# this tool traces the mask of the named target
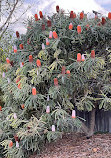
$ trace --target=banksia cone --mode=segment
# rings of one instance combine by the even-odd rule
[[[42,11],[39,11],[40,18],[44,18],[43,17]]]
[[[65,70],[66,70],[65,66],[62,66],[62,74],[64,75],[65,74]]]
[[[103,16],[102,18],[102,22],[101,22],[103,26],[106,22],[106,20]]]
[[[75,110],[72,110],[72,118],[76,118],[76,114]]]
[[[79,52],[77,55],[77,62],[80,62],[81,60],[81,54]]]
[[[57,31],[53,31],[53,36],[56,40],[58,37],[58,36],[56,32]]]
[[[42,24],[42,31],[46,30],[45,29],[45,24]]]
[[[66,73],[68,76],[69,78],[70,76],[70,70],[67,70]]]
[[[46,45],[48,46],[50,44],[48,38],[46,38]]]
[[[13,142],[11,141],[10,140],[9,147],[11,148],[13,146]]]
[[[14,53],[17,53],[17,48],[15,44],[14,47]]]
[[[109,12],[108,15],[108,19],[110,19],[111,21],[111,12]]]
[[[36,62],[38,68],[39,67],[41,66],[41,62],[38,58]]]
[[[47,20],[47,26],[50,27],[51,27],[51,21],[49,20]]]
[[[56,12],[59,12],[59,6],[57,4],[56,8]]]
[[[82,20],[84,17],[84,13],[82,11],[80,14],[80,19]]]
[[[34,86],[32,89],[32,95],[36,95],[36,88]]]
[[[0,106],[0,111],[2,111],[2,106]]]
[[[81,32],[81,26],[79,25],[78,24],[77,29],[78,34],[82,33]]]
[[[52,31],[50,31],[49,33],[49,37],[51,40],[52,36]]]
[[[33,62],[33,58],[32,55],[29,55],[29,62]]]
[[[38,16],[39,15],[35,14],[35,21],[38,21]]]
[[[93,49],[91,52],[91,58],[95,58],[95,51]]]
[[[16,31],[16,37],[19,38],[20,36],[19,37],[19,33],[20,32]]]
[[[54,85],[57,86],[58,86],[58,79],[56,78],[54,78]]]
[[[82,56],[82,61],[85,61],[85,57],[83,53]]]
[[[10,62],[9,58],[6,58],[6,61],[9,65],[10,63]]]
[[[73,26],[71,22],[69,25],[69,30],[72,30],[73,28]]]
[[[20,44],[19,47],[21,49],[23,49],[23,44]]]

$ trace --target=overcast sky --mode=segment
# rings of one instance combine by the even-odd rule
[[[98,12],[102,13],[102,14],[107,16],[108,12],[111,11],[111,0],[25,0],[24,3],[24,7],[23,5],[24,10],[26,9],[28,5],[31,5],[31,7],[27,12],[21,19],[21,22],[23,19],[27,19],[29,17],[34,16],[35,12],[36,13],[38,14],[40,10],[44,13],[42,14],[50,14],[56,12],[56,5],[59,5],[61,9],[62,8],[67,12],[72,10],[77,13],[78,12],[80,12],[84,10],[85,13],[89,13],[88,12],[92,13],[92,10],[98,11]],[[14,26],[14,31],[18,31],[17,30],[22,33],[25,33],[26,29],[20,22]]]

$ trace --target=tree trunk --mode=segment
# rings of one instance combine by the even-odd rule
[[[94,109],[91,111],[90,123],[90,127],[88,128],[82,121],[82,125],[81,128],[83,132],[84,132],[88,139],[90,137],[94,134],[95,120],[95,116],[96,108],[92,108]]]

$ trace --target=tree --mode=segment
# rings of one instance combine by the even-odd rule
[[[111,59],[110,51],[111,43],[111,32],[110,28],[111,22],[109,15],[108,18],[99,18],[87,19],[83,12],[77,15],[72,11],[67,15],[56,6],[57,13],[53,15],[47,20],[43,15],[41,11],[39,12],[40,18],[39,20],[37,13],[32,19],[28,21],[27,31],[25,35],[21,35],[16,31],[17,39],[13,51],[9,53],[8,59],[6,57],[7,65],[7,72],[5,72],[5,76],[2,80],[2,89],[4,93],[4,98],[5,104],[1,112],[1,119],[0,126],[2,130],[1,135],[1,145],[5,147],[6,151],[5,152],[7,157],[27,157],[34,151],[38,151],[41,146],[47,139],[50,141],[55,140],[59,137],[61,137],[64,132],[73,132],[77,129],[82,129],[88,138],[94,133],[95,113],[97,108],[110,109],[111,105],[110,69]],[[75,113],[76,108],[79,110],[91,111],[92,113],[90,124],[90,128],[86,127],[84,123]]]

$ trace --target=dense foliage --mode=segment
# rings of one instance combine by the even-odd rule
[[[111,94],[110,77],[111,71],[110,67],[111,61],[111,21],[109,17],[101,20],[101,17],[89,19],[84,14],[83,12],[77,15],[71,11],[67,16],[57,5],[57,14],[52,15],[48,20],[42,14],[42,12],[39,12],[40,16],[39,20],[37,15],[32,19],[28,21],[27,31],[25,35],[20,35],[17,31],[16,33],[17,39],[12,51],[8,53],[7,59],[6,57],[7,64],[4,65],[4,71],[2,75],[1,84],[4,95],[4,100],[5,104],[3,109],[1,106],[0,118],[1,118],[0,126],[1,130],[0,134],[1,138],[1,145],[6,147],[4,151],[6,156],[17,158],[27,157],[34,151],[39,151],[41,146],[45,143],[47,139],[50,141],[55,140],[59,137],[61,137],[64,132],[71,132],[81,128],[82,124],[81,119],[77,115],[75,119],[75,113],[74,109],[91,111],[97,107],[106,109],[111,109]]]

